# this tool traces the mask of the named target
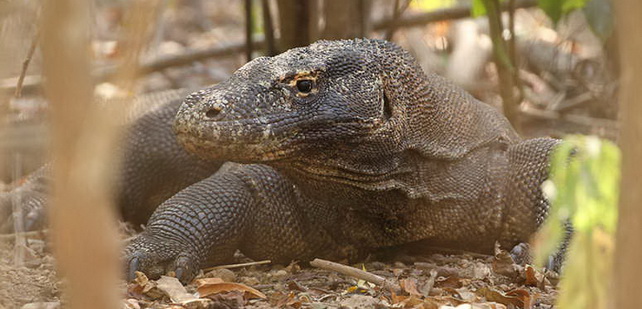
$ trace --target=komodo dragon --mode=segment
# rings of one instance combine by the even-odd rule
[[[385,41],[356,39],[345,41],[321,41],[307,47],[293,49],[274,57],[260,57],[246,64],[223,83],[188,95],[177,113],[174,126],[178,141],[190,152],[205,160],[231,161],[215,174],[183,190],[159,206],[150,218],[146,229],[127,247],[128,275],[139,269],[154,277],[172,270],[184,282],[192,278],[201,267],[223,262],[238,249],[251,258],[285,262],[295,259],[308,260],[317,257],[333,259],[355,259],[374,249],[425,240],[436,245],[491,252],[495,241],[508,248],[529,239],[547,215],[548,204],[539,187],[548,175],[548,158],[557,141],[549,138],[521,140],[505,118],[497,111],[435,74],[425,74],[410,54],[394,44]]]
[[[436,74],[425,74],[410,54],[393,43],[377,40],[358,39],[341,41],[321,41],[306,47],[293,49],[274,57],[260,57],[246,64],[224,82],[186,96],[180,108],[175,100],[135,124],[127,140],[124,175],[140,175],[132,186],[142,188],[126,189],[132,181],[124,177],[123,191],[144,193],[133,200],[147,200],[193,183],[162,203],[151,216],[144,230],[125,250],[127,274],[131,279],[136,271],[142,271],[153,278],[173,270],[181,281],[187,282],[203,267],[224,262],[238,249],[248,257],[283,262],[318,257],[332,259],[355,259],[378,248],[401,245],[421,240],[437,246],[489,252],[497,240],[505,249],[528,240],[545,218],[549,206],[539,187],[548,175],[548,157],[558,141],[547,138],[522,140],[500,113]],[[141,213],[132,202],[132,193],[121,193],[119,199],[126,211]],[[157,190],[164,181],[144,181],[161,178],[173,183],[172,173],[179,173],[180,184],[164,185],[170,189]],[[178,108],[174,123],[175,139],[168,124]],[[179,145],[201,158],[190,157]],[[228,161],[215,173],[220,163]]]

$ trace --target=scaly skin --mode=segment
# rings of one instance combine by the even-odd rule
[[[213,174],[220,166],[222,162],[201,160],[185,151],[177,142],[172,126],[177,111],[183,99],[189,92],[185,90],[171,90],[139,96],[131,104],[130,114],[126,122],[127,127],[122,147],[116,151],[123,154],[123,164],[117,182],[119,189],[116,195],[116,201],[123,219],[137,225],[146,223],[152,213],[158,205],[182,189]],[[19,226],[25,230],[35,230],[46,226],[45,206],[50,185],[50,164],[35,172],[13,190],[9,192],[0,192],[0,234],[14,231],[14,211],[19,209],[22,214]]]
[[[251,258],[286,262],[292,259],[307,260],[315,257],[355,259],[377,248],[424,240],[436,245],[480,251],[490,251],[496,241],[509,248],[528,239],[546,216],[548,204],[541,194],[540,185],[547,175],[548,155],[557,142],[552,139],[521,140],[501,114],[437,75],[424,73],[409,54],[394,44],[375,40],[317,42],[309,47],[293,49],[275,57],[262,57],[251,61],[222,83],[188,96],[178,112],[174,126],[179,142],[189,151],[205,160],[233,161],[215,174],[181,191],[163,203],[150,218],[147,229],[126,248],[127,272],[130,279],[138,269],[153,277],[172,271],[185,283],[201,268],[226,261],[238,249]]]

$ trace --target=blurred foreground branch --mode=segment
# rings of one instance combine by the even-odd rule
[[[117,142],[120,138],[123,119],[127,114],[127,98],[102,105],[91,103],[93,96],[93,84],[90,75],[89,39],[90,11],[87,3],[82,0],[48,0],[45,5],[42,33],[43,61],[46,94],[52,106],[54,173],[54,193],[50,219],[51,223],[59,274],[68,280],[67,290],[70,308],[119,308],[119,300],[117,287],[122,269],[119,261],[118,236],[113,204],[114,180],[118,169]],[[143,38],[154,24],[158,0],[143,0],[133,2],[125,22],[124,51],[120,67],[112,69],[115,81],[127,94],[131,94],[137,77],[138,60],[146,42]]]
[[[50,214],[55,255],[60,275],[67,279],[66,291],[70,308],[118,308],[117,284],[120,271],[118,260],[118,248],[115,216],[109,201],[110,187],[107,180],[112,177],[113,164],[112,149],[115,137],[111,128],[114,121],[107,113],[99,113],[95,104],[91,104],[93,86],[90,77],[89,37],[89,2],[82,0],[49,0],[44,3],[42,33],[43,67],[44,75],[47,80],[47,95],[52,107],[54,174],[54,192]]]

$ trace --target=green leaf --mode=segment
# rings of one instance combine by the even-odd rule
[[[565,232],[564,223],[571,221],[573,229],[573,235],[568,249],[562,280],[560,285],[563,292],[558,300],[558,307],[562,309],[573,308],[606,308],[608,287],[610,283],[610,272],[614,250],[618,205],[620,170],[620,151],[613,143],[590,136],[575,135],[566,137],[553,153],[550,161],[551,165],[550,177],[541,187],[551,203],[548,217],[536,238],[535,255],[536,261],[540,266],[557,248]]]
[[[414,9],[427,12],[450,7],[454,6],[456,4],[456,0],[412,0],[410,3],[410,7]]]
[[[471,16],[474,18],[481,16],[486,15],[486,8],[484,3],[483,0],[474,0],[472,1],[471,12]]]

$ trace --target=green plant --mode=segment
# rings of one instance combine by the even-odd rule
[[[606,308],[608,288],[610,282],[617,221],[620,171],[620,151],[613,143],[591,136],[572,135],[565,138],[561,145],[554,151],[551,161],[551,176],[543,185],[544,192],[551,202],[549,216],[539,232],[535,242],[535,262],[542,266],[549,256],[557,250],[566,232],[564,225],[569,221],[573,228],[573,235],[569,245],[560,283],[561,292],[558,301],[559,308]]]

